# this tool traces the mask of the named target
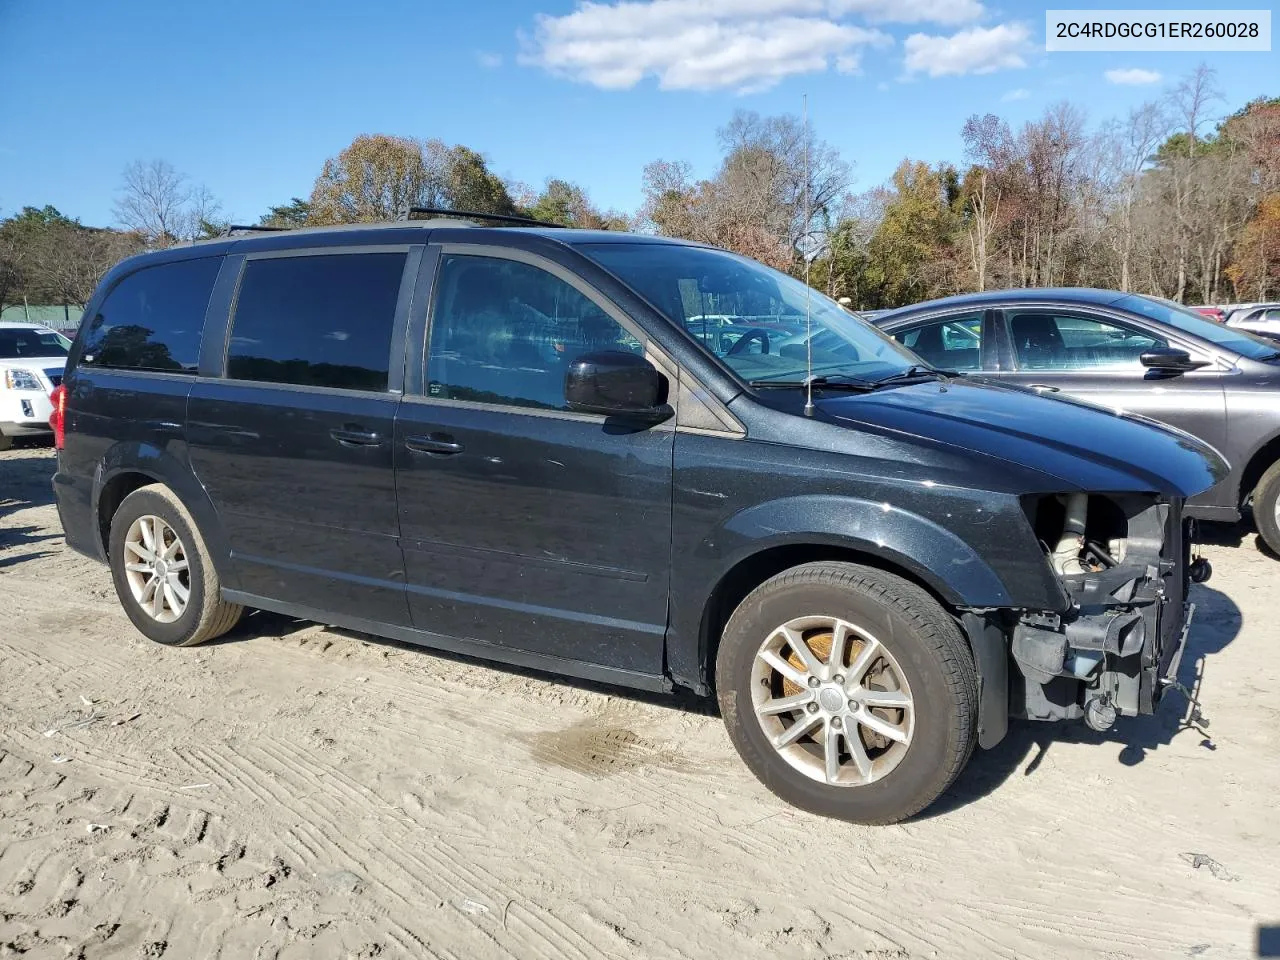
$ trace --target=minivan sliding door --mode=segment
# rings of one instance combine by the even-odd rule
[[[398,534],[392,440],[401,384],[404,319],[422,248],[363,246],[251,254],[246,257],[231,307],[221,376],[199,378],[189,397],[188,424],[191,463],[216,507],[229,536],[235,572],[250,605],[256,596],[296,606],[300,615],[334,613],[403,627],[409,623]]]

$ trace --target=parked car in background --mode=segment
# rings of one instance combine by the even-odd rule
[[[989,381],[1020,385],[1046,393],[1075,396],[1111,408],[1166,422],[1192,433],[1222,452],[1232,468],[1219,485],[1187,502],[1188,515],[1207,520],[1234,521],[1249,504],[1260,534],[1272,549],[1280,552],[1280,354],[1277,344],[1234,326],[1217,324],[1170,301],[1113,291],[1070,288],[991,291],[916,304],[877,318],[877,325],[933,366],[982,376]]]
[[[1271,307],[1280,306],[1280,303],[1265,301],[1231,304],[1223,307],[1225,314],[1225,322],[1231,323],[1233,319],[1237,320],[1254,311]]]
[[[1152,712],[1175,675],[1187,634],[1192,530],[1182,507],[1226,472],[1213,449],[1183,432],[1085,405],[919,369],[916,355],[794,279],[722,250],[655,237],[559,229],[503,229],[440,221],[309,229],[212,241],[132,258],[113,269],[91,299],[58,396],[56,501],[69,546],[109,563],[118,598],[137,629],[160,644],[191,645],[222,635],[251,606],[479,657],[643,689],[715,692],[732,741],[751,770],[778,795],[808,810],[872,824],[900,820],[928,806],[954,779],[976,744],[999,743],[1011,714],[1109,727],[1118,717]],[[808,328],[836,345],[813,360],[783,341],[808,312]]]
[[[51,436],[50,417],[53,411],[49,395],[61,382],[71,340],[53,330],[37,325],[20,322],[0,322],[0,450],[8,449],[16,436]]]
[[[1225,320],[1225,314],[1223,310],[1216,306],[1192,306],[1189,309],[1214,321],[1220,323]]]
[[[1233,311],[1226,321],[1229,326],[1241,329],[1273,339],[1280,338],[1280,304],[1273,303],[1269,304],[1259,304],[1245,309]]]

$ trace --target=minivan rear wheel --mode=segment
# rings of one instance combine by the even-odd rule
[[[741,602],[724,631],[716,666],[717,694],[731,740],[750,769],[771,790],[785,801],[815,813],[869,825],[897,822],[923,810],[947,789],[967,761],[976,740],[977,684],[973,657],[955,622],[928,592],[896,575],[848,562],[824,562],[801,565],[767,580]]]
[[[1280,462],[1276,462],[1266,471],[1259,480],[1254,490],[1252,510],[1256,527],[1263,541],[1273,552],[1280,553]]]
[[[173,646],[193,646],[219,636],[231,629],[242,616],[242,606],[221,600],[217,573],[193,518],[173,492],[160,484],[142,487],[127,496],[111,519],[108,553],[114,584],[123,608],[138,630],[155,642]]]

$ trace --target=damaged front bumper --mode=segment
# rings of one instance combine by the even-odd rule
[[[1118,717],[1153,713],[1166,687],[1175,686],[1195,606],[1187,601],[1192,569],[1191,547],[1195,526],[1182,518],[1182,502],[1132,495],[1089,495],[1086,509],[1077,497],[1046,498],[1028,511],[1067,599],[1063,610],[1002,610],[968,614],[962,619],[972,641],[985,635],[986,658],[974,643],[984,684],[980,743],[989,747],[1004,734],[1003,723],[992,720],[997,694],[1007,692],[1007,715],[1046,721],[1082,719],[1095,729],[1108,729]],[[993,640],[998,630],[1005,663],[997,663]],[[1208,564],[1201,565],[1196,580],[1208,579]]]
[[[1012,633],[1013,679],[1020,689],[1012,701],[1026,717],[1045,720],[1084,719],[1096,729],[1107,729],[1117,717],[1153,713],[1171,673],[1175,674],[1188,636],[1191,524],[1181,518],[1182,502],[1131,496],[1088,497],[1087,519],[1078,534],[1079,554],[1062,563],[1059,578],[1070,604],[1064,613],[1024,611]]]

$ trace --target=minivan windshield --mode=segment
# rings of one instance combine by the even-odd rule
[[[70,340],[54,331],[25,328],[0,328],[0,359],[12,360],[16,359],[62,357],[67,356],[71,344]]]
[[[582,245],[579,249],[621,279],[744,380],[763,385],[802,382],[809,373],[806,327],[806,288],[803,283],[752,260],[725,251],[679,244],[610,242]],[[880,381],[920,366],[919,358],[869,324],[853,316],[816,290],[810,290],[808,307],[812,346],[812,374],[825,379],[847,377],[862,381]]]
[[[1143,295],[1129,295],[1114,302],[1112,306],[1128,310],[1162,322],[1248,358],[1258,360],[1271,360],[1277,355],[1277,346],[1275,342],[1248,332],[1239,328],[1226,326],[1174,302]]]

